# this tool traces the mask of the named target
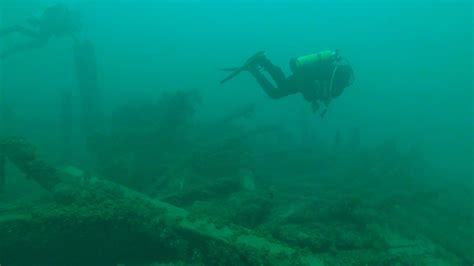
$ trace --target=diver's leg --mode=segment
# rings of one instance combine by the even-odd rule
[[[0,37],[4,37],[5,36],[10,35],[17,32],[17,26],[11,26],[13,27],[3,28],[5,29],[0,29]]]
[[[275,82],[277,86],[282,88],[287,87],[287,79],[284,73],[281,68],[275,65],[268,59],[264,56],[262,56],[258,61],[257,63],[270,75]]]
[[[256,67],[252,67],[249,71],[266,93],[268,96],[274,99],[278,99],[294,93],[293,92],[286,89],[288,87],[286,86],[280,86],[278,85],[283,85],[282,82],[276,86],[273,85],[264,75],[264,74],[259,71],[258,67],[254,66]]]
[[[17,32],[31,38],[36,39],[40,39],[42,38],[40,34],[37,32],[28,28],[18,25],[16,31],[17,29]]]
[[[16,33],[22,34],[28,37],[36,39],[40,38],[39,34],[36,32],[32,30],[27,28],[20,25],[17,25],[3,29],[0,30],[0,37],[2,37],[10,35]]]
[[[20,44],[4,51],[0,53],[0,58],[5,58],[12,55],[17,54],[22,52],[41,48],[45,46],[48,40],[49,39],[43,38],[39,39],[37,39],[26,43]]]

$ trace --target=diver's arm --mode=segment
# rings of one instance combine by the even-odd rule
[[[320,106],[319,101],[317,100],[315,100],[311,102],[311,106],[312,112],[313,114],[317,112],[319,110]]]
[[[330,103],[332,99],[330,95],[326,95],[322,100],[321,98],[321,101],[324,105],[324,109],[321,114],[321,118],[324,118],[325,115],[328,110],[329,106]]]
[[[312,99],[308,99],[306,100],[310,100],[313,113],[315,113],[319,111],[320,107],[320,101],[324,106],[324,108],[320,115],[323,118],[327,111],[331,100],[330,92],[329,94],[328,89],[327,82],[316,80],[315,79],[312,90],[313,89],[315,93],[315,97]]]

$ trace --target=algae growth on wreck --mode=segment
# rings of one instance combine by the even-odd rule
[[[473,187],[472,2],[467,0],[321,1],[241,1],[181,0],[175,1],[1,0],[0,9],[0,265],[443,265],[472,265],[474,261],[474,196]],[[324,77],[310,82],[316,94],[287,86],[299,93],[268,93],[254,80],[255,71],[272,72],[259,51],[266,51],[265,57],[288,75],[315,58],[345,58],[329,71],[316,71]],[[342,92],[333,92],[334,77],[349,65],[354,78]],[[321,97],[327,88],[334,99],[314,104],[310,97]]]

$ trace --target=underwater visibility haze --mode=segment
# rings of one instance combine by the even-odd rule
[[[174,1],[88,0],[1,0],[0,13],[0,265],[436,265],[474,265],[473,84],[473,2],[466,0],[363,0],[357,1],[291,0],[178,0]]]

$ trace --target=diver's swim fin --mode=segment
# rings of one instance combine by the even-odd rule
[[[265,52],[263,51],[259,51],[261,52],[258,52],[249,58],[241,67],[235,68],[223,68],[219,70],[228,71],[233,71],[227,77],[220,82],[222,84],[233,78],[239,74],[243,71],[248,70],[249,66],[254,63],[256,59],[261,58],[259,57],[264,56]]]
[[[231,72],[233,73],[231,73],[224,79],[219,83],[222,84],[233,78],[239,74],[245,69],[242,68],[236,68],[236,69]]]

